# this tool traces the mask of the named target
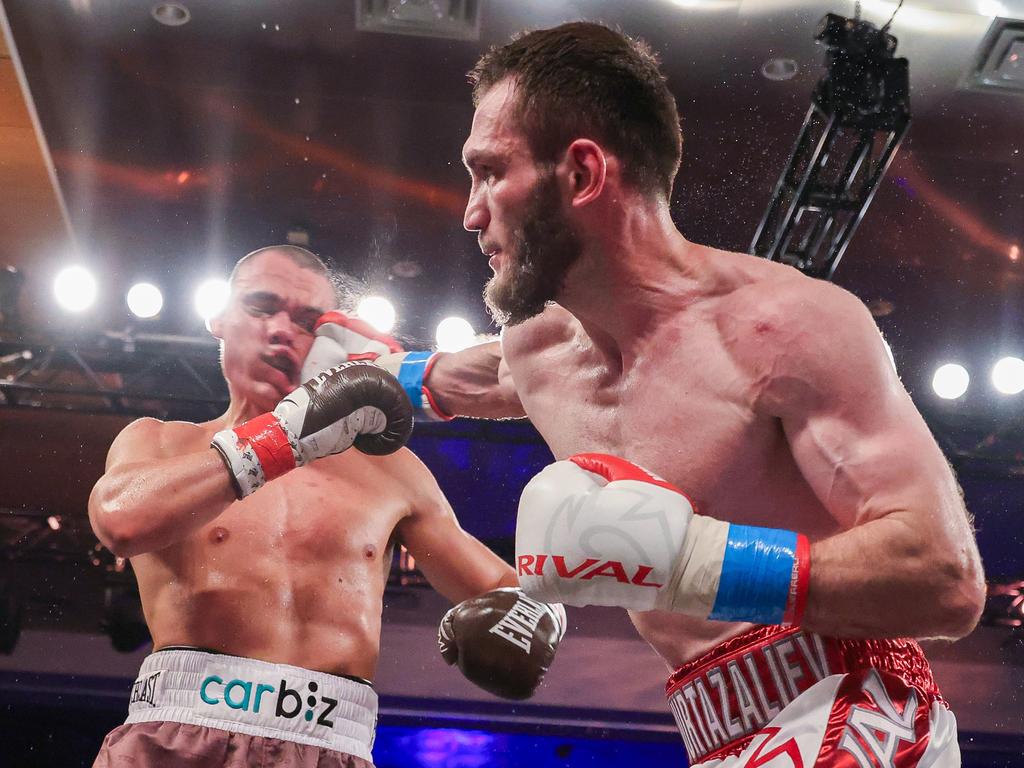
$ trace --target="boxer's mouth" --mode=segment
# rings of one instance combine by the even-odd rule
[[[271,367],[283,373],[290,381],[294,381],[299,369],[297,360],[288,354],[283,352],[262,355],[261,360]]]
[[[484,255],[488,257],[488,264],[492,269],[496,269],[499,261],[499,257],[501,253],[501,249],[495,248],[493,249],[485,250]]]

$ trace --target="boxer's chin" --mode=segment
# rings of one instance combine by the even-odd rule
[[[494,321],[501,327],[515,326],[539,314],[554,296],[549,295],[550,291],[537,280],[535,273],[508,265],[503,271],[489,279],[484,288],[484,298],[485,304]],[[518,274],[508,274],[514,270]]]
[[[534,187],[520,227],[512,233],[508,249],[502,250],[503,262],[484,288],[484,300],[495,322],[503,327],[517,325],[541,313],[548,303],[557,299],[570,269],[582,255],[582,242],[560,205],[558,184],[552,171],[540,178]]]

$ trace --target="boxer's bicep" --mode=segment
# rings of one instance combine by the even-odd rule
[[[949,467],[920,416],[904,393],[886,391],[880,381],[879,393],[868,402],[849,397],[844,403],[842,392],[837,392],[815,407],[791,413],[782,419],[783,428],[792,454],[802,475],[819,500],[844,529],[893,513],[923,514],[926,507],[940,504],[942,497],[955,496],[956,488]]]
[[[108,452],[105,472],[92,489],[88,502],[88,513],[93,530],[102,543],[116,554],[127,557],[162,548],[183,539],[221,513],[235,498],[233,486],[218,453],[210,448],[195,449],[204,442],[202,428],[181,422],[164,423],[154,419],[141,419],[127,426],[113,442]]]
[[[461,527],[449,503],[427,470],[422,468],[425,478],[417,479],[418,488],[409,514],[400,521],[397,529],[406,548],[414,558],[417,566],[435,589],[451,601],[456,603],[485,593],[497,587],[519,585],[512,567]]]
[[[801,280],[780,296],[776,306],[758,316],[746,336],[751,342],[748,363],[757,383],[758,407],[766,415],[780,419],[791,453],[806,481],[826,508],[844,529],[904,508],[932,485],[935,471],[949,474],[948,466],[896,374],[880,334],[866,308],[854,296],[834,286]]]

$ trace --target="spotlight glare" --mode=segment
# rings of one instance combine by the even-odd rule
[[[229,295],[229,286],[226,280],[219,278],[212,278],[206,280],[197,287],[194,298],[194,304],[195,310],[204,321],[208,321],[219,314],[226,305]]]
[[[446,317],[437,325],[436,335],[438,350],[445,352],[456,352],[473,345],[475,338],[475,332],[469,322],[459,317]]]
[[[396,316],[395,308],[389,300],[380,296],[369,296],[364,298],[359,302],[356,313],[358,317],[371,325],[380,332],[387,333],[394,327]]]
[[[939,367],[935,372],[932,382],[933,389],[938,396],[944,399],[952,400],[960,397],[968,390],[970,378],[968,371],[963,366],[956,363],[948,363]]]
[[[992,382],[997,391],[1006,395],[1016,395],[1024,390],[1024,360],[1018,357],[1008,356],[1001,359],[992,367]]]
[[[61,307],[70,312],[79,312],[88,308],[94,303],[97,293],[97,284],[93,275],[85,268],[79,265],[63,268],[55,278],[54,291],[57,300]]]
[[[162,310],[163,298],[161,292],[155,285],[145,282],[141,282],[132,286],[127,293],[126,301],[131,312],[139,318],[150,318],[155,316]]]

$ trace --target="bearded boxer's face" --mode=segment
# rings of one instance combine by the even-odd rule
[[[564,208],[553,168],[535,162],[524,135],[515,120],[513,86],[506,81],[491,88],[480,101],[474,119],[471,134],[464,147],[464,161],[471,175],[472,184],[464,221],[466,230],[477,232],[481,250],[487,255],[494,274],[485,287],[484,298],[493,317],[500,325],[515,325],[541,312],[547,302],[556,299],[569,270],[583,248]]]
[[[548,302],[554,300],[562,288],[567,272],[578,259],[582,249],[579,239],[563,211],[557,183],[552,170],[540,177],[534,186],[518,224],[512,232],[505,263],[485,285],[484,298],[489,311],[499,325],[513,326],[541,313]]]
[[[222,342],[222,367],[234,397],[245,397],[262,410],[271,410],[280,399],[299,385],[299,371],[313,341],[312,327],[321,314],[335,305],[333,288],[323,275],[298,265],[287,256],[272,252],[262,253],[243,264],[235,276],[228,305],[222,314],[211,323],[211,329]]]

